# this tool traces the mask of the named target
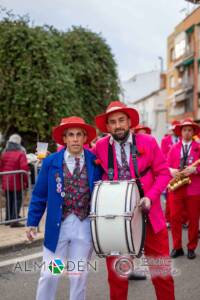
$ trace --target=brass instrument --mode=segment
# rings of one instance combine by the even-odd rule
[[[170,181],[167,187],[168,187],[169,191],[174,191],[183,186],[187,184],[190,184],[191,182],[191,180],[189,176],[187,176],[183,175],[182,171],[180,171],[179,174],[178,178],[174,178],[171,180]],[[189,166],[196,167],[199,163],[200,165],[200,159],[197,160],[192,164]]]

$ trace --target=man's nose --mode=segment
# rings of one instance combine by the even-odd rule
[[[75,134],[73,140],[76,141],[78,141],[78,136],[76,135]]]
[[[116,121],[116,128],[121,128],[121,125],[119,121]]]

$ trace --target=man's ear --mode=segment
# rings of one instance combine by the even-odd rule
[[[128,118],[128,123],[130,129],[131,126],[131,122],[130,118]]]

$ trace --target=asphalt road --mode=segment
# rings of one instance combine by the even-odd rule
[[[34,269],[33,262],[37,261],[38,265],[40,264],[42,247],[37,246],[29,249],[24,249],[14,252],[7,252],[0,255],[0,300],[31,300],[35,299],[35,294],[37,283],[39,276],[39,268]],[[200,247],[196,250],[197,258],[193,260],[189,260],[185,257],[178,258],[174,260],[174,267],[177,272],[175,278],[176,296],[176,300],[196,300],[200,299]],[[89,275],[87,294],[87,300],[109,300],[109,294],[107,280],[107,274],[104,259],[97,258],[93,255],[93,261],[97,259],[97,267],[98,271],[91,271]],[[152,284],[150,279],[145,281],[135,282],[133,281],[129,282],[129,295],[128,299],[141,300],[156,300]],[[64,300],[69,299],[69,292],[68,280],[66,276],[63,276],[60,282],[56,300]],[[187,230],[184,230],[184,247],[186,244],[186,238]],[[16,262],[10,261],[16,258]],[[32,255],[36,255],[33,260]]]

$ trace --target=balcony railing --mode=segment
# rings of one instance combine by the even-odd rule
[[[185,80],[180,83],[179,84],[175,86],[175,90],[176,92],[181,91],[192,89],[194,85],[194,83],[193,79],[187,79],[189,80]]]
[[[190,46],[188,49],[187,48],[184,54],[183,57],[184,60],[194,56],[194,51]]]
[[[194,57],[194,50],[190,47],[186,49],[182,56],[181,56],[175,60],[175,62],[174,66],[177,67],[181,67],[179,66],[184,65],[184,61],[185,61],[189,59]]]

